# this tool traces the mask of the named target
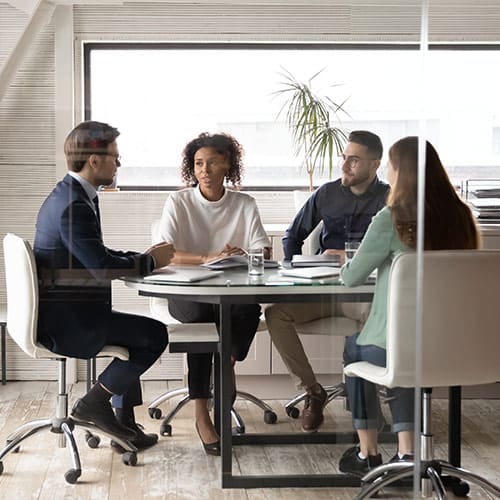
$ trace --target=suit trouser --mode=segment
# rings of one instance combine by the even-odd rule
[[[257,329],[260,319],[261,307],[257,304],[232,304],[231,309],[231,330],[232,334],[231,355],[237,361],[241,361],[246,358]],[[188,363],[188,381],[190,399],[208,399],[210,395],[210,383],[213,353],[189,353],[187,357]],[[218,305],[207,304],[169,298],[168,302],[169,312],[174,318],[183,323],[191,323],[214,322],[219,330],[220,319],[219,314],[220,309]]]
[[[366,321],[371,305],[370,303],[338,303],[325,301],[320,303],[286,304],[275,304],[265,309],[266,322],[270,336],[297,387],[306,389],[314,385],[317,381],[296,329],[296,325],[327,317],[346,317],[358,321],[359,328]],[[353,330],[353,334],[357,331]]]
[[[164,351],[168,343],[167,331],[164,324],[156,320],[150,318],[118,312],[112,312],[106,337],[105,345],[113,345],[125,347],[129,352],[129,358],[126,362],[115,357],[98,377],[98,381],[105,387],[114,394],[112,403],[115,408],[128,408],[142,404],[142,393],[139,378],[148,368],[152,366]]]

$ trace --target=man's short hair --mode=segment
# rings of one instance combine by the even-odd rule
[[[91,154],[106,154],[108,150],[108,145],[115,141],[120,134],[118,130],[105,123],[94,121],[84,121],[75,127],[68,135],[64,144],[64,151],[69,171],[80,172]]]
[[[371,132],[363,130],[358,130],[356,131],[352,131],[349,135],[348,141],[365,146],[377,159],[381,159],[383,154],[383,146],[381,140],[379,136]]]

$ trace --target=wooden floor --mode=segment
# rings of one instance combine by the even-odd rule
[[[158,445],[139,455],[138,467],[127,467],[122,464],[119,455],[112,453],[108,442],[103,442],[99,449],[89,449],[84,442],[82,431],[77,433],[83,469],[82,476],[76,485],[66,484],[63,475],[70,466],[68,450],[57,446],[57,436],[47,432],[41,433],[24,443],[20,452],[8,455],[3,461],[4,471],[0,478],[0,499],[13,500],[36,499],[89,499],[93,500],[116,499],[230,499],[303,500],[350,499],[355,497],[357,488],[276,489],[221,490],[220,485],[220,463],[218,458],[205,456],[194,430],[192,405],[188,404],[175,418],[172,437],[161,437]],[[337,472],[337,462],[347,445],[303,445],[299,446],[234,447],[234,473],[332,473]],[[484,475],[489,480],[500,485],[500,400],[464,400],[463,405],[463,438],[462,465]],[[7,436],[18,425],[31,419],[51,416],[58,386],[53,382],[10,382],[5,386],[0,386],[0,443],[4,443]],[[263,422],[261,413],[252,405],[238,401],[237,407],[246,423],[247,431],[264,431],[287,432],[299,428],[299,421],[290,420],[283,411],[283,401],[269,401],[277,413],[279,421],[272,428]],[[434,417],[436,440],[436,455],[443,458],[447,457],[446,434],[446,400],[436,400]],[[350,416],[344,411],[342,400],[329,405],[324,428],[330,430],[350,430]],[[149,401],[167,389],[167,382],[146,382],[144,386],[145,400]],[[388,487],[378,498],[413,499],[413,491]],[[149,432],[158,432],[159,421],[152,420],[147,416],[146,407],[139,409],[139,419]],[[84,383],[71,386],[70,404],[84,392]],[[469,498],[490,499],[494,497],[473,486]],[[394,445],[384,445],[381,450],[385,460],[394,455]],[[456,498],[450,493],[449,498]]]

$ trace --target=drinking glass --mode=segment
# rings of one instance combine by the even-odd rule
[[[264,273],[264,248],[252,248],[248,250],[248,276],[262,276]]]

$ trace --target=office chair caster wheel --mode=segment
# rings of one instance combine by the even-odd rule
[[[136,466],[137,464],[137,453],[135,452],[125,452],[122,456],[122,461],[125,465],[130,466]]]
[[[96,435],[94,435],[89,432],[87,432],[85,436],[86,443],[90,447],[88,448],[97,449],[100,443],[100,437]]]
[[[162,417],[162,413],[161,409],[157,408],[148,408],[148,411],[150,418],[155,419],[159,419]]]
[[[75,484],[80,476],[81,476],[81,469],[69,469],[64,475],[66,482],[70,484]]]
[[[470,487],[469,484],[463,481],[454,481],[451,486],[451,489],[454,495],[458,497],[466,497],[470,491]]]
[[[246,429],[244,425],[240,426],[236,426],[232,428],[232,431],[233,435],[238,435],[245,434],[246,430]]]
[[[266,410],[264,413],[264,422],[267,424],[273,424],[277,422],[277,417],[276,413],[270,410]]]
[[[4,469],[3,464],[0,460],[0,475],[2,474]]]
[[[286,412],[288,416],[294,419],[296,419],[299,417],[300,413],[299,409],[296,407],[289,407],[291,408],[286,408]]]
[[[160,434],[163,436],[172,436],[172,427],[170,424],[166,423],[162,423],[160,427]]]

